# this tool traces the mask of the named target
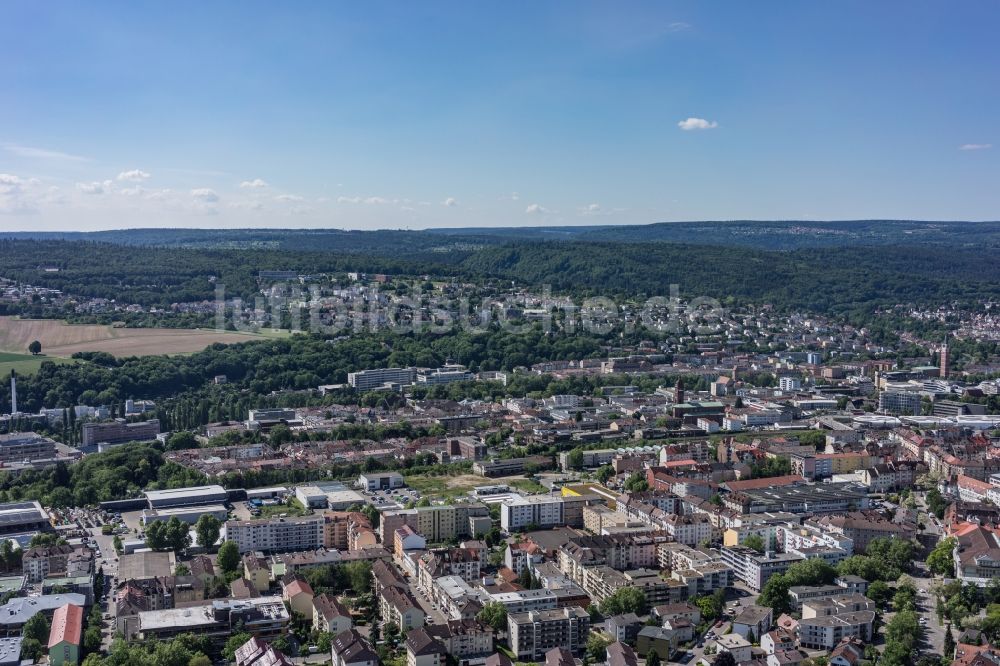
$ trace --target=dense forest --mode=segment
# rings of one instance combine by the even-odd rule
[[[276,250],[187,249],[175,247],[145,247],[52,240],[0,240],[0,276],[85,297],[96,297],[167,308],[171,303],[212,300],[217,284],[225,285],[227,295],[249,298],[258,291],[257,276],[259,270],[292,270],[304,274],[356,271],[397,275],[451,277],[477,281],[500,277],[537,289],[546,284],[566,294],[638,297],[669,294],[669,285],[678,284],[683,297],[709,296],[730,303],[770,304],[779,309],[799,309],[822,313],[862,314],[898,304],[937,305],[954,301],[970,304],[1000,297],[1000,249],[981,247],[974,250],[928,246],[859,246],[770,251],[741,247],[660,243],[552,241],[511,243],[431,255],[435,261],[422,261],[419,252],[383,247],[379,254],[362,254]]]
[[[663,242],[748,247],[771,250],[859,245],[923,245],[965,247],[1000,247],[1000,222],[881,220],[815,221],[762,221],[732,220],[658,223],[642,225],[612,225],[467,228],[444,228],[415,231],[394,230],[358,231],[331,229],[138,229],[91,232],[12,232],[0,234],[5,237],[30,239],[88,241],[128,245],[226,249],[271,249],[381,254],[444,252],[477,246],[496,245],[517,241],[570,240],[592,242],[623,242],[636,243]]]
[[[461,264],[469,273],[510,278],[528,284],[551,284],[554,289],[586,294],[667,295],[669,284],[678,284],[683,297],[706,296],[743,303],[768,303],[780,309],[793,308],[822,313],[870,312],[877,307],[889,307],[902,303],[942,304],[957,301],[972,304],[1000,296],[1000,250],[958,251],[943,252],[931,247],[881,247],[817,248],[784,252],[661,243],[636,244],[563,242],[559,243],[518,243],[479,251]]]
[[[227,375],[227,390],[245,389],[259,396],[278,390],[315,388],[320,385],[346,382],[348,372],[374,367],[401,366],[438,367],[448,359],[468,365],[473,370],[501,370],[548,360],[571,359],[602,356],[600,339],[585,334],[549,336],[537,328],[526,333],[517,334],[496,330],[479,336],[468,332],[396,334],[386,331],[334,341],[319,336],[298,335],[288,339],[261,340],[234,345],[215,344],[201,352],[186,356],[152,356],[117,359],[106,353],[77,353],[78,364],[43,363],[36,373],[22,378],[18,384],[19,406],[28,410],[84,404],[117,404],[128,398],[162,399],[206,386],[217,375]],[[0,413],[9,408],[9,396],[0,391]]]

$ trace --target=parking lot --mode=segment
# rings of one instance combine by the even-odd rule
[[[410,502],[417,503],[422,497],[419,491],[405,487],[400,488],[376,490],[359,490],[360,494],[364,496],[370,503],[380,509],[386,509],[403,508]]]

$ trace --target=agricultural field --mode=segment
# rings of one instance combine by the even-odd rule
[[[26,354],[27,347],[34,340],[41,342],[43,353],[48,357],[68,357],[77,352],[86,351],[104,351],[120,357],[150,355],[194,353],[216,342],[228,344],[243,342],[259,337],[259,334],[217,331],[210,329],[123,328],[106,325],[73,325],[57,320],[28,320],[10,317],[0,317],[0,350],[19,357]],[[17,358],[10,362],[24,362],[25,359]]]
[[[20,374],[31,374],[35,372],[44,361],[52,361],[58,363],[67,363],[74,362],[69,359],[48,356],[43,354],[36,356],[28,354],[9,353],[0,351],[0,378],[5,384],[7,375],[13,370]]]

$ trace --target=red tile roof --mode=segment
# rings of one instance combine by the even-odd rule
[[[62,642],[66,642],[73,645],[80,645],[81,641],[83,616],[83,607],[67,604],[56,609],[52,620],[48,648],[50,649]]]

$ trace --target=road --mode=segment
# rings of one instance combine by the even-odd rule
[[[101,533],[101,526],[89,530],[101,553],[97,561],[96,566],[104,571],[104,589],[107,594],[107,602],[95,598],[95,604],[101,608],[102,614],[109,614],[109,619],[105,620],[102,632],[102,649],[108,650],[115,637],[114,601],[113,601],[117,578],[118,569],[117,554],[114,548],[112,535],[105,535]]]
[[[409,585],[410,592],[421,608],[425,612],[427,624],[445,624],[448,619],[442,611],[434,609],[432,603],[424,594],[420,589],[415,582],[411,581]]]
[[[724,635],[730,631],[730,619],[744,608],[755,604],[759,594],[751,590],[741,582],[737,581],[734,588],[728,588],[726,602],[728,612],[731,608],[733,613],[726,615],[721,626],[712,626],[706,630],[706,636],[710,631],[715,636]],[[695,637],[695,646],[686,652],[695,655],[688,662],[688,666],[694,666],[703,658],[705,649],[714,644],[714,640],[708,639],[704,635]],[[707,661],[711,662],[715,655],[709,655]],[[702,646],[697,646],[700,641]]]

